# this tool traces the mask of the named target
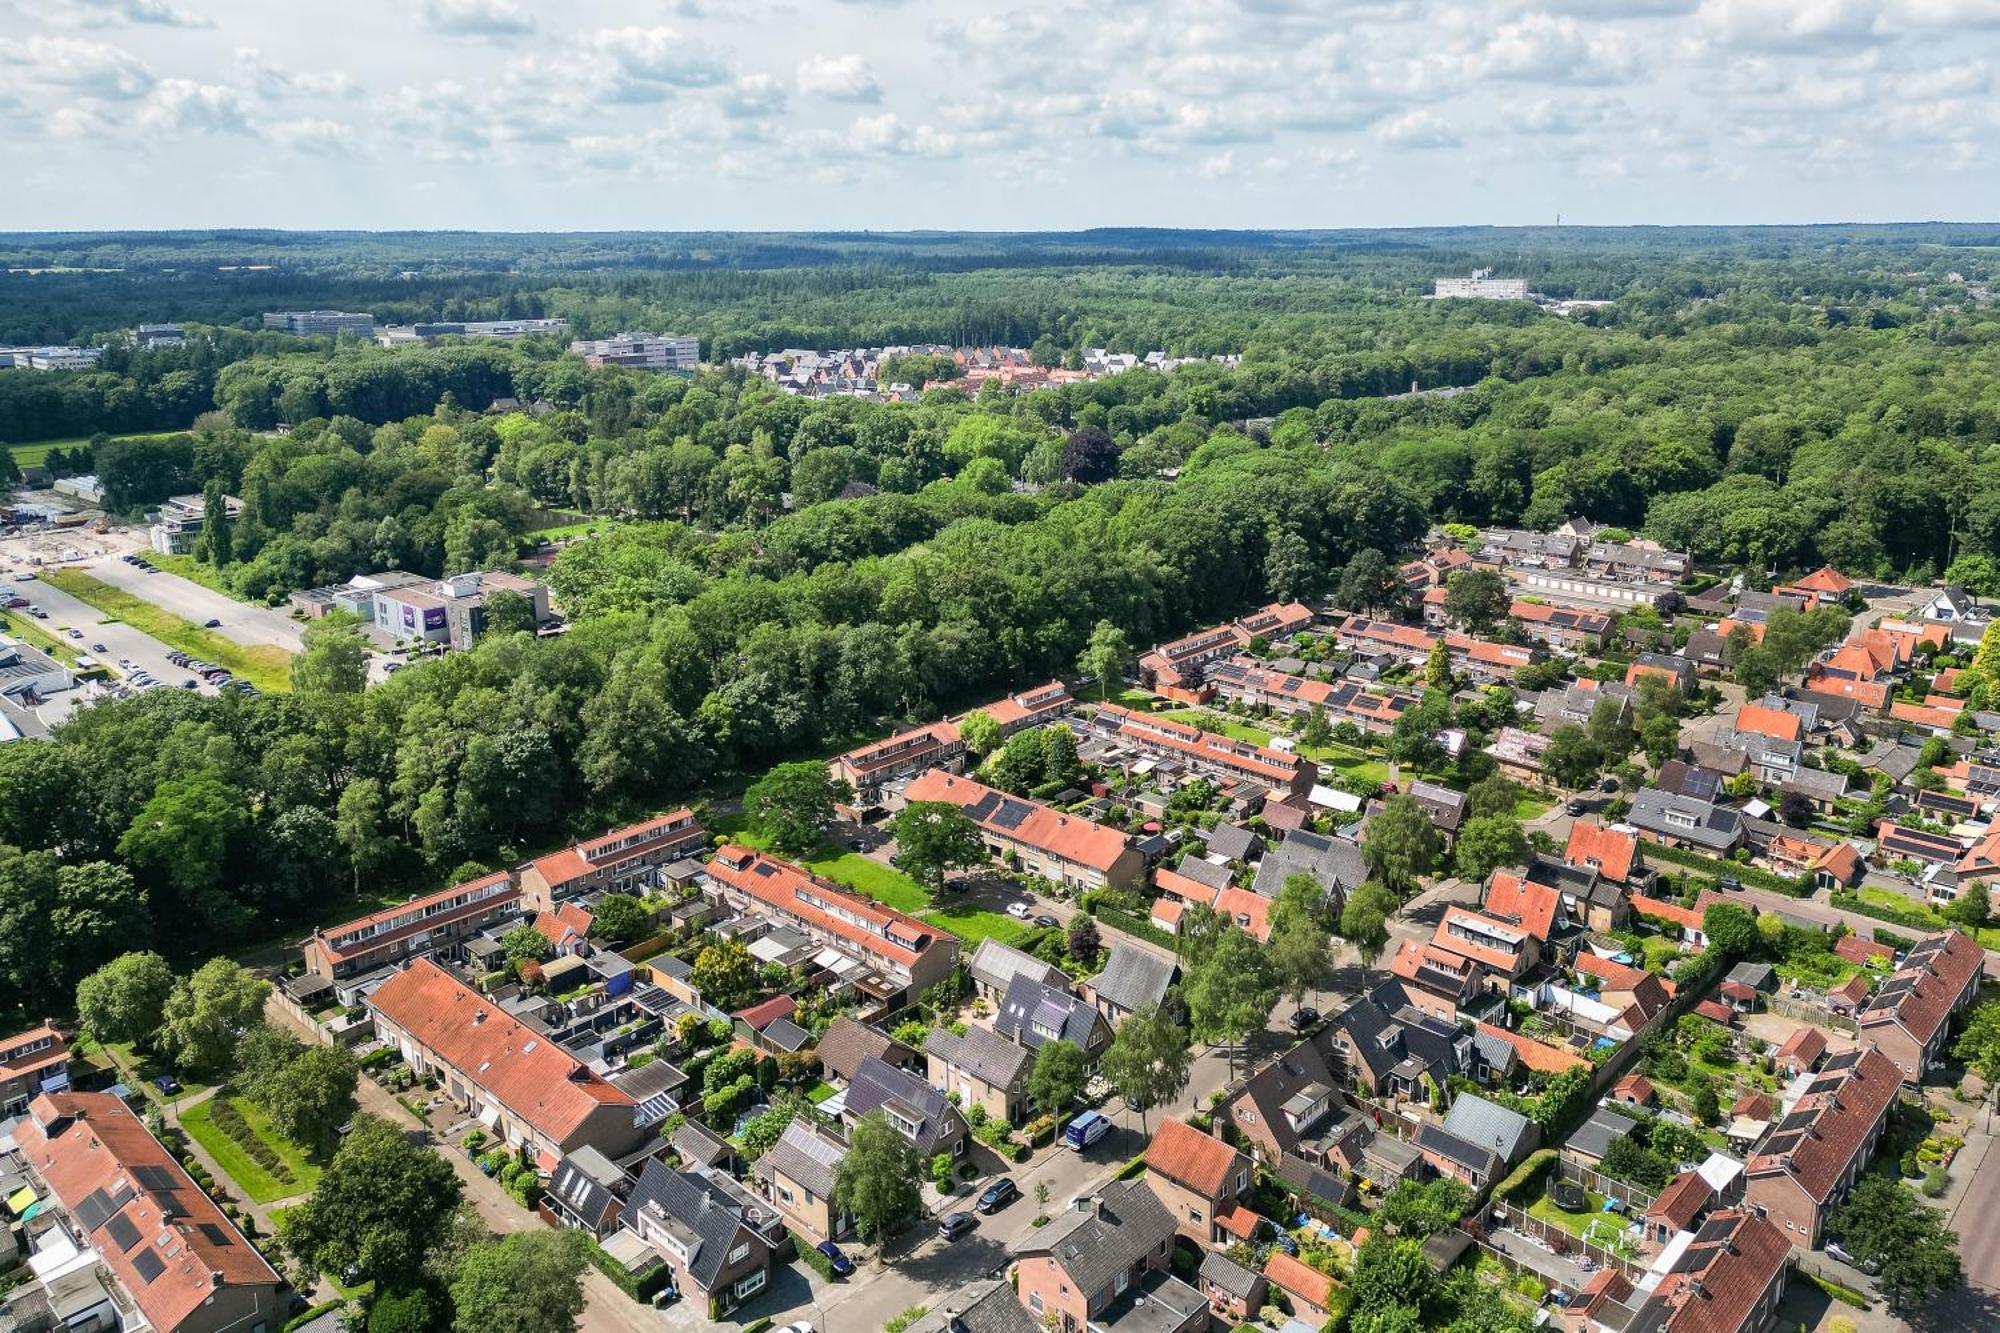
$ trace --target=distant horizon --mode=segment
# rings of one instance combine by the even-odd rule
[[[756,7],[692,0],[633,6],[602,0],[415,0],[396,6],[250,0],[52,0],[14,4],[0,39],[0,105],[13,132],[0,154],[10,191],[7,225],[39,233],[101,230],[614,231],[1092,230],[1138,214],[1173,229],[1407,229],[1438,217],[1481,217],[1525,227],[1594,214],[1605,226],[1796,225],[1799,217],[2000,215],[2000,0],[1159,0],[1143,12],[1077,0],[778,0]]]

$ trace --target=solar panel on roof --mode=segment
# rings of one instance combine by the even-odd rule
[[[141,1236],[136,1226],[127,1218],[122,1215],[112,1216],[105,1229],[121,1251],[127,1251],[140,1242]]]
[[[202,1235],[211,1242],[219,1246],[226,1246],[232,1243],[228,1232],[218,1224],[205,1222],[198,1224],[198,1228]]]
[[[178,1187],[181,1182],[173,1171],[158,1165],[141,1165],[132,1169],[132,1173],[138,1180],[142,1186],[150,1190],[170,1190]]]
[[[160,1276],[164,1271],[164,1264],[157,1254],[150,1249],[145,1249],[135,1255],[132,1261],[134,1270],[143,1281],[149,1284]]]
[[[85,1196],[74,1209],[74,1215],[86,1231],[95,1231],[102,1227],[113,1211],[107,1193],[100,1188]]]
[[[991,822],[1002,828],[1010,830],[1016,828],[1028,818],[1031,812],[1031,807],[1024,803],[1012,800],[1003,800],[1000,804],[999,809],[992,815]]]

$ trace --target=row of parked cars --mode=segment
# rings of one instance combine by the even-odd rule
[[[194,672],[213,686],[225,690],[232,690],[248,696],[256,696],[262,693],[251,683],[237,679],[225,668],[211,664],[178,650],[167,652],[168,661]],[[187,684],[191,689],[194,683],[190,680]]]
[[[142,554],[133,552],[124,554],[119,557],[121,561],[149,573],[158,572],[157,567]]]

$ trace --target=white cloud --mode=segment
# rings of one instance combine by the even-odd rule
[[[420,0],[417,10],[421,22],[432,30],[445,35],[500,40],[522,37],[536,31],[536,20],[512,0]]]
[[[121,23],[190,28],[212,27],[211,20],[181,9],[163,0],[59,0],[59,9],[65,9],[77,19],[100,23]]]
[[[353,128],[338,121],[321,118],[304,118],[273,123],[266,127],[267,137],[280,144],[304,152],[322,154],[342,154],[351,150],[355,136]]]
[[[1451,127],[1429,111],[1417,110],[1395,116],[1381,123],[1376,130],[1376,137],[1392,147],[1429,149],[1455,147],[1461,142],[1457,133]]]
[[[111,99],[130,99],[144,96],[157,82],[150,69],[134,55],[122,49],[93,41],[38,36],[19,41],[0,39],[0,64],[22,68],[27,81],[69,89],[80,95]]]
[[[727,116],[747,118],[773,115],[782,111],[787,103],[788,95],[783,82],[768,74],[753,74],[740,77],[720,94],[721,108]]]
[[[336,98],[353,96],[361,90],[350,76],[338,70],[293,70],[270,60],[255,48],[240,48],[233,53],[233,63],[259,95],[267,98],[280,99],[294,96]]]
[[[1771,51],[1813,51],[1858,45],[1873,39],[1877,29],[1878,9],[1867,0],[1704,0],[1694,19],[1697,31],[1724,46]]]
[[[800,64],[796,72],[797,87],[802,94],[841,101],[873,103],[880,100],[881,88],[867,62],[861,56],[850,54],[837,57],[816,56]]]
[[[581,44],[585,53],[596,60],[607,79],[612,100],[634,102],[662,101],[673,96],[677,90],[712,87],[730,82],[731,75],[723,58],[698,40],[690,39],[671,26],[646,28],[629,27],[597,30],[585,35]]]
[[[243,99],[234,89],[219,85],[201,84],[185,79],[167,79],[158,84],[140,107],[139,120],[150,129],[188,133],[251,133],[251,126]]]
[[[1496,29],[1484,47],[1465,62],[1468,74],[1542,83],[1600,83],[1619,79],[1631,71],[1635,53],[1621,36],[1611,31],[1593,32],[1573,19],[1531,14]]]

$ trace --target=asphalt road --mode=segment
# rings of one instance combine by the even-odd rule
[[[123,622],[102,623],[103,612],[38,579],[29,583],[6,583],[5,588],[25,598],[48,614],[48,618],[34,623],[70,644],[75,650],[93,657],[122,674],[127,674],[116,664],[124,658],[173,687],[192,674],[168,661],[166,645]],[[82,640],[72,639],[66,631],[72,628],[82,631]],[[204,682],[197,682],[202,693],[217,692]],[[98,654],[92,645],[104,643],[106,651]]]
[[[198,626],[214,618],[222,624],[211,632],[243,645],[274,645],[294,653],[303,650],[302,626],[283,612],[238,601],[164,570],[150,574],[115,557],[104,557],[85,566],[86,571],[103,582],[129,592]]]

